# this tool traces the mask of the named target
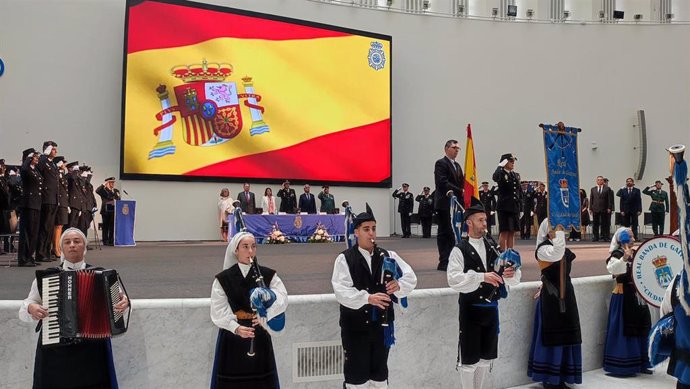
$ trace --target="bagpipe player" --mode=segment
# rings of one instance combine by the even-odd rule
[[[507,297],[506,285],[515,286],[519,284],[521,276],[519,254],[511,248],[500,254],[495,245],[485,237],[487,233],[487,215],[480,201],[473,197],[471,206],[466,209],[463,216],[468,228],[468,240],[463,239],[451,250],[447,272],[448,285],[459,294],[459,337],[458,368],[463,389],[481,389],[492,361],[497,358],[499,329],[498,300],[502,297]],[[497,270],[502,263],[507,265],[500,276]]]
[[[357,215],[354,219],[353,223],[357,244],[339,254],[335,261],[332,279],[332,283],[336,299],[340,305],[340,322],[342,343],[345,355],[344,366],[344,388],[388,388],[388,368],[387,361],[390,347],[394,342],[394,313],[392,304],[400,299],[401,305],[406,306],[406,298],[415,288],[417,280],[414,270],[396,253],[376,246],[376,220],[367,203],[366,211]]]
[[[282,331],[285,321],[284,313],[288,304],[286,288],[274,269],[256,265],[256,241],[254,235],[248,232],[238,232],[231,240],[227,248],[222,272],[216,275],[212,287],[210,312],[212,321],[219,329],[211,380],[211,389],[233,389],[238,388],[275,389],[280,387],[271,337],[270,333]]]

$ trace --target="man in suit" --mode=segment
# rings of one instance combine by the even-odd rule
[[[255,194],[250,191],[250,183],[244,183],[242,192],[238,194],[237,198],[240,202],[240,206],[241,210],[247,214],[254,214],[256,207],[255,198]]]
[[[596,181],[596,186],[592,187],[590,193],[590,211],[592,215],[592,241],[596,243],[600,239],[606,241],[610,240],[610,228],[611,214],[613,211],[613,191],[605,183],[604,176],[597,176]]]
[[[57,144],[52,141],[46,141],[43,145],[43,155],[39,156],[39,161],[36,167],[43,179],[43,187],[41,191],[42,201],[39,226],[40,225],[35,257],[36,262],[48,262],[56,259],[51,259],[51,245],[53,240],[53,236],[58,205],[58,189],[60,173],[57,167],[53,161],[57,154]]]
[[[433,193],[430,193],[430,188],[425,186],[422,193],[417,196],[415,200],[419,202],[418,213],[422,227],[422,238],[431,238],[431,233],[432,221],[434,210]]]
[[[292,214],[296,213],[297,205],[297,198],[296,194],[294,190],[290,188],[290,183],[287,179],[282,185],[282,188],[277,192],[277,197],[281,199],[281,203],[279,208],[279,212],[283,212],[287,213]]]
[[[514,155],[509,153],[501,155],[499,164],[492,177],[497,184],[498,188],[498,195],[497,206],[499,230],[499,244],[502,250],[514,247],[514,235],[520,228],[519,220],[521,215],[522,197],[520,174],[514,171],[514,164],[517,159]]]
[[[460,166],[456,161],[460,148],[457,141],[451,139],[446,142],[444,148],[445,156],[435,162],[434,171],[435,190],[434,199],[434,206],[437,213],[438,230],[437,233],[437,246],[439,254],[439,262],[437,269],[443,271],[447,270],[449,254],[455,245],[455,238],[453,229],[451,224],[450,205],[450,196],[455,195],[460,201],[463,199],[464,185],[464,175]]]
[[[620,209],[623,227],[632,227],[634,238],[638,242],[638,217],[642,211],[641,193],[640,190],[634,187],[634,180],[631,178],[627,178],[625,187],[619,189],[616,194],[620,199]]]
[[[401,187],[397,189],[393,192],[392,197],[399,199],[398,208],[398,212],[400,213],[402,230],[402,238],[409,238],[411,234],[411,216],[413,212],[414,202],[414,195],[409,190],[409,186],[407,183],[403,183]]]
[[[495,220],[496,202],[495,191],[496,187],[489,188],[489,184],[487,181],[483,181],[479,192],[480,196],[480,201],[486,213],[487,225],[487,231],[490,236],[492,233],[492,226],[496,224]]]
[[[651,203],[649,209],[651,213],[652,221],[652,227],[655,236],[663,235],[664,231],[665,214],[669,212],[669,205],[668,194],[661,189],[663,183],[657,179],[654,186],[650,186],[644,189],[642,193],[651,197]]]
[[[37,168],[40,153],[37,152],[32,148],[23,151],[23,163],[20,171],[23,189],[23,198],[21,216],[21,220],[20,247],[18,255],[18,262],[19,266],[27,266],[31,267],[36,266],[34,255],[38,240],[40,225],[40,218],[42,203],[43,178]]]
[[[314,195],[310,193],[310,185],[305,183],[304,188],[304,193],[300,195],[299,202],[299,208],[301,212],[305,212],[309,214],[316,214],[316,208],[315,199]]]

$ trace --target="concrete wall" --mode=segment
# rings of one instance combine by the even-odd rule
[[[121,387],[131,389],[168,387],[195,389],[206,387],[209,383],[217,330],[209,320],[209,299],[172,299],[168,300],[134,300],[129,332],[113,340],[116,366]],[[413,291],[408,310],[396,319],[397,344],[392,348],[389,360],[391,388],[447,388],[460,386],[459,377],[455,370],[457,352],[458,316],[457,294],[446,288]],[[292,381],[293,343],[339,340],[338,307],[333,295],[290,296],[286,329],[273,339],[281,384],[287,388],[341,388],[341,381],[298,383]],[[508,300],[502,301],[500,307],[500,325],[499,358],[495,363],[488,388],[502,388],[527,383],[526,365],[533,328],[534,306],[533,296],[540,283],[529,282],[512,289]],[[30,388],[36,340],[34,326],[17,320],[18,301],[0,301],[0,333],[3,341],[0,350],[0,388]],[[574,280],[582,327],[584,370],[601,368],[612,279],[608,275]]]
[[[637,162],[636,110],[646,110],[649,152],[647,169],[642,184],[649,184],[669,174],[665,146],[688,141],[688,108],[690,104],[690,57],[687,42],[690,35],[689,25],[600,25],[509,23],[404,14],[311,1],[262,0],[212,0],[216,4],[393,35],[393,186],[408,181],[414,194],[433,182],[433,162],[443,154],[442,145],[449,137],[464,141],[467,122],[473,125],[479,180],[489,179],[502,153],[513,152],[520,158],[516,167],[525,179],[544,179],[544,160],[538,123],[561,121],[584,129],[580,137],[581,186],[590,187],[599,173],[611,178],[613,187],[623,186],[625,177],[632,176]],[[123,0],[3,0],[0,4],[0,55],[7,67],[0,81],[0,157],[16,164],[22,148],[39,146],[46,138],[58,141],[60,153],[95,167],[96,183],[119,170],[120,116],[124,5]],[[139,240],[217,239],[216,202],[222,184],[128,181],[117,183],[139,201],[136,236]],[[360,211],[367,200],[379,217],[379,234],[388,235],[395,213],[389,189],[332,188],[338,202],[347,199]],[[234,195],[240,190],[239,184],[228,185]],[[255,192],[266,185],[255,184]]]

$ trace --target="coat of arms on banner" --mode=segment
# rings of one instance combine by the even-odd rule
[[[263,120],[264,107],[258,105],[262,98],[254,90],[253,78],[247,76],[241,79],[244,93],[239,93],[237,83],[227,79],[234,73],[232,65],[225,63],[215,64],[203,60],[201,64],[197,64],[173,67],[170,74],[175,78],[184,82],[180,85],[173,86],[174,94],[177,105],[171,106],[167,85],[159,85],[156,89],[162,110],[156,114],[156,119],[164,123],[154,129],[154,135],[158,137],[158,141],[149,155],[149,159],[156,158],[175,153],[176,148],[172,140],[173,132],[177,119],[173,114],[179,111],[183,141],[190,146],[215,146],[226,142],[239,135],[244,126],[241,105],[248,107],[251,118],[250,135],[257,135],[269,132],[269,127]]]
[[[674,277],[670,267],[667,263],[668,259],[665,255],[661,255],[653,259],[652,262],[655,268],[655,273],[657,281],[660,287],[664,288],[664,289],[668,287],[672,281]]]

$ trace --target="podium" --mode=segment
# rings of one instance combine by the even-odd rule
[[[124,247],[137,245],[134,239],[136,204],[136,200],[115,200],[114,225],[114,246],[119,246]]]

